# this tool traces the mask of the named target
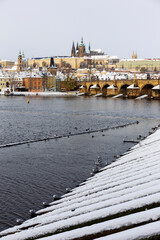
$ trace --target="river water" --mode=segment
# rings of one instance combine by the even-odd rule
[[[106,162],[111,163],[115,160],[115,155],[124,153],[134,144],[128,143],[123,143],[123,138],[136,139],[139,135],[146,136],[151,129],[160,123],[160,101],[136,100],[129,100],[87,97],[67,98],[44,98],[34,97],[30,99],[30,104],[27,104],[27,99],[24,97],[8,97],[0,96],[0,145],[40,138],[51,137],[55,135],[66,135],[70,132],[75,133],[86,131],[87,127],[94,130],[139,121],[139,124],[135,124],[122,128],[113,129],[107,131],[61,138],[56,140],[52,140],[33,143],[5,148],[0,148],[0,231],[16,224],[16,219],[21,218],[25,220],[29,218],[29,209],[33,209],[37,210],[41,208],[44,201],[51,202],[54,194],[61,196],[65,191],[66,188],[73,188],[87,179],[95,166],[95,162],[100,155],[102,159],[102,163],[101,167],[105,166]]]

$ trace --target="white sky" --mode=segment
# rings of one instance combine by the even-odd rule
[[[85,44],[88,50],[88,43],[91,42],[91,48],[102,48],[102,50],[110,55],[116,55],[120,58],[130,58],[133,50],[138,52],[138,58],[155,57],[160,57],[160,0],[79,0],[81,1],[73,0],[0,0],[0,22],[1,26],[0,51],[0,59],[11,59],[16,60],[20,48],[24,50],[26,57],[50,56],[59,55],[70,55],[73,40],[76,42],[81,40],[81,36],[83,36]]]

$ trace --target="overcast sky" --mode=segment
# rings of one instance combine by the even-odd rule
[[[27,58],[45,56],[66,55],[70,55],[73,40],[76,42],[81,40],[82,35],[88,51],[89,40],[91,44],[91,48],[101,48],[106,53],[110,55],[116,55],[120,58],[130,58],[133,51],[137,51],[139,58],[156,57],[160,57],[160,0],[73,0],[0,0],[0,22],[1,26],[0,49],[0,59],[11,59],[16,60],[20,48],[23,50]]]

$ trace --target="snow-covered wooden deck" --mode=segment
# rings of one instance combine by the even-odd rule
[[[18,226],[6,230],[0,233],[1,240],[43,239],[47,240],[84,239],[130,240],[137,239],[148,239],[149,236],[155,236],[159,235],[160,240],[160,128],[157,131],[135,146],[127,153],[126,153],[115,162],[103,168],[101,172],[90,178],[84,183],[67,194],[62,197],[61,199],[51,203],[49,207],[42,209],[37,212],[38,216],[29,220]]]

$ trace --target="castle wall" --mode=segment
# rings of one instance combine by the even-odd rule
[[[28,61],[28,65],[29,67],[33,67],[35,64],[37,68],[42,67],[50,67],[51,62],[51,58],[42,58],[40,59],[29,59]]]

